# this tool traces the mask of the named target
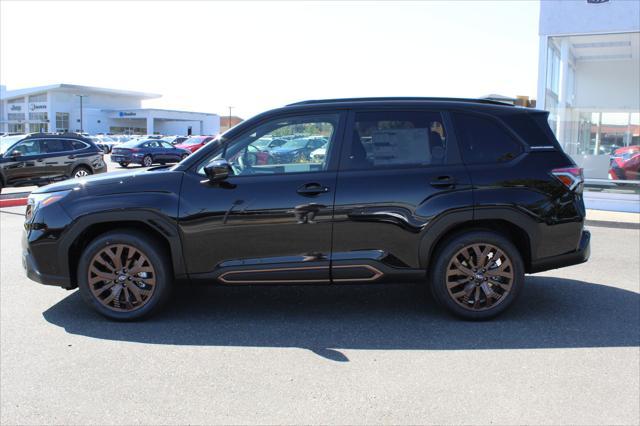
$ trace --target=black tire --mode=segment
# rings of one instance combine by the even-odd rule
[[[153,164],[153,159],[151,155],[146,155],[143,157],[142,164],[145,167],[151,167]]]
[[[92,170],[89,167],[80,165],[82,166],[80,166],[76,167],[72,172],[71,178],[80,178],[88,176],[92,174]]]
[[[491,231],[476,230],[466,232],[452,236],[439,247],[433,257],[430,278],[430,286],[433,297],[440,305],[456,316],[469,320],[485,320],[496,316],[511,306],[519,294],[524,284],[524,266],[521,254],[511,241],[499,234]],[[449,292],[446,280],[456,281],[456,276],[447,278],[447,273],[454,256],[467,247],[478,244],[483,245],[490,245],[502,251],[511,264],[510,271],[512,275],[510,290],[497,300],[488,298],[485,292],[479,296],[480,300],[484,296],[485,305],[490,300],[496,304],[475,310],[472,305],[462,306],[461,300],[457,301]],[[482,285],[482,279],[474,278],[473,280],[452,289],[451,291],[462,289],[471,288],[475,291],[480,292],[485,290],[474,290]],[[484,281],[491,277],[491,270],[488,265]],[[484,269],[480,270],[478,275],[485,276]],[[491,287],[497,291],[504,291],[498,287]]]
[[[166,303],[170,296],[173,283],[173,274],[168,254],[161,249],[162,245],[154,238],[150,238],[141,232],[131,229],[123,229],[108,232],[99,236],[87,245],[81,256],[77,271],[78,283],[79,290],[83,300],[92,308],[102,315],[111,319],[119,321],[130,321],[146,318],[158,312]],[[99,252],[114,244],[123,244],[134,247],[145,255],[154,270],[155,283],[153,292],[146,302],[141,306],[133,310],[125,311],[119,311],[109,308],[99,301],[89,287],[89,273],[90,263]]]
[[[124,168],[128,167],[129,163],[125,162],[120,162],[119,165]]]

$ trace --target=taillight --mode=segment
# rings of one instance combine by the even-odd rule
[[[562,183],[570,190],[582,189],[582,185],[584,181],[583,172],[583,168],[573,167],[567,168],[558,168],[551,171],[552,175]]]

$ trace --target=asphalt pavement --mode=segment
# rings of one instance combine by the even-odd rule
[[[84,306],[77,292],[37,284],[27,279],[20,264],[20,238],[23,208],[0,209],[0,419],[2,424],[580,424],[640,424],[640,230],[592,226],[592,257],[589,263],[530,276],[516,305],[494,321],[475,323],[456,320],[435,305],[420,286],[244,287],[185,286],[177,290],[167,311],[149,321],[136,323],[111,323]]]

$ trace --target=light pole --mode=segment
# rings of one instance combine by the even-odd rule
[[[88,97],[87,95],[75,95],[80,98],[80,133],[83,133],[83,98]]]
[[[231,124],[232,110],[234,107],[232,106],[227,107],[229,108],[228,122],[228,126],[227,130],[231,128],[232,127]]]

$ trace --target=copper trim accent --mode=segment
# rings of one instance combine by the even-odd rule
[[[305,267],[283,268],[244,270],[238,270],[225,272],[217,278],[222,282],[228,284],[239,284],[262,283],[272,283],[295,282],[330,282],[330,279],[299,280],[246,280],[230,281],[225,279],[226,276],[232,274],[263,272],[291,271],[300,270],[306,270],[329,269],[329,266],[317,266],[315,267]]]
[[[284,268],[258,269],[246,270],[237,270],[225,272],[218,277],[218,280],[226,284],[241,284],[264,283],[306,283],[337,282],[357,282],[374,281],[384,275],[383,272],[372,266],[364,264],[356,264],[352,265],[345,265],[333,266],[333,268],[356,268],[361,267],[373,272],[373,276],[366,278],[340,279],[323,279],[301,280],[296,279],[292,280],[259,280],[229,280],[224,278],[227,276],[233,274],[264,272],[290,271],[307,270],[318,270],[329,269],[329,266],[304,267]]]
[[[364,264],[359,264],[355,265],[345,265],[333,266],[333,268],[348,268],[361,267],[369,270],[374,273],[371,277],[365,278],[355,278],[333,279],[333,282],[356,282],[373,281],[379,278],[384,275],[383,272],[372,266]]]

